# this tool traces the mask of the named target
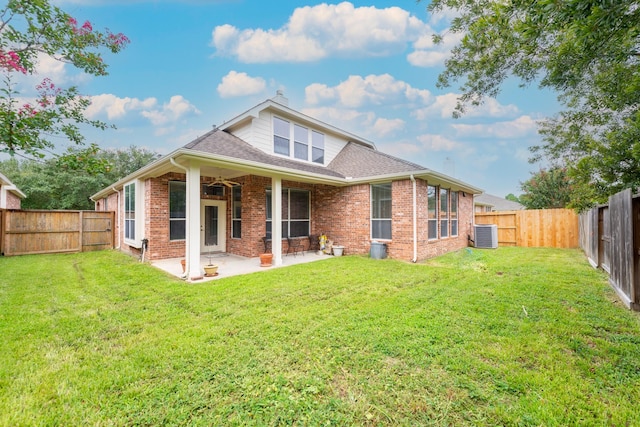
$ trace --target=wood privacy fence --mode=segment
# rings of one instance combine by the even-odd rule
[[[71,252],[80,252],[110,249],[114,247],[114,212],[78,211],[9,210],[0,210],[0,253],[7,256],[30,254],[37,254]]]
[[[586,254],[592,266],[605,270],[609,275],[609,282],[625,305],[633,310],[640,311],[640,194],[633,196],[631,190],[627,189],[610,197],[608,204],[596,207],[580,215],[580,246]]]
[[[542,210],[527,210],[475,213],[475,224],[496,224],[498,231],[498,246],[574,248],[579,247],[578,215],[572,210],[568,209],[546,209]]]

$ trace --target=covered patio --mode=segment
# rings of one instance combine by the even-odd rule
[[[331,259],[332,255],[320,254],[314,251],[308,251],[302,254],[282,256],[282,264],[269,267],[261,267],[259,258],[247,257],[226,253],[219,253],[210,255],[206,254],[202,254],[200,258],[200,265],[204,266],[210,263],[218,265],[218,274],[213,277],[208,277],[204,276],[202,279],[194,280],[189,279],[185,273],[183,273],[181,263],[182,258],[172,258],[155,260],[151,261],[151,265],[168,273],[192,283],[198,283],[245,274],[269,270],[275,268],[292,266],[293,265]]]

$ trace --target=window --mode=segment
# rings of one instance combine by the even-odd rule
[[[242,212],[241,197],[241,193],[242,189],[240,185],[232,187],[232,238],[241,238],[241,216]]]
[[[289,156],[290,150],[290,127],[289,122],[276,117],[274,117],[274,152],[278,154]]]
[[[392,210],[392,202],[391,183],[371,185],[371,235],[373,239],[381,239],[390,240],[392,235],[391,232],[392,227],[391,226],[392,220],[391,216]]]
[[[316,163],[324,164],[324,134],[312,130],[312,161]]]
[[[449,204],[448,189],[444,189],[440,188],[440,234],[441,238],[447,237],[449,236],[448,229]]]
[[[325,146],[325,135],[319,132],[274,116],[273,121],[274,145],[274,153],[305,161],[311,161],[315,163],[324,164]],[[292,148],[290,143],[293,137],[293,153],[290,152]]]
[[[453,190],[450,194],[451,198],[451,209],[450,213],[451,229],[451,236],[457,236],[458,234],[458,192]]]
[[[186,183],[177,181],[169,181],[169,236],[170,240],[184,240],[186,235]]]
[[[438,187],[432,186],[428,186],[427,190],[428,202],[428,239],[432,240],[438,238],[438,234],[437,201]]]
[[[294,124],[294,157],[298,159],[304,160],[308,160],[308,129],[299,125]]]
[[[135,240],[135,202],[136,198],[135,183],[131,183],[124,187],[124,200],[125,208],[124,229],[125,239],[130,240]]]
[[[288,189],[282,189],[282,237],[300,237],[309,235],[310,227],[310,194],[308,190]],[[272,194],[271,190],[267,190],[266,202],[267,220],[266,226],[267,230],[267,237],[271,239],[272,229],[272,211],[271,206],[272,198]]]

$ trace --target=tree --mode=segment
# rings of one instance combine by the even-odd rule
[[[510,193],[505,196],[506,201],[507,200],[512,201],[518,203],[520,203],[520,201],[518,197],[511,193]]]
[[[34,158],[44,158],[56,145],[49,139],[53,136],[63,137],[78,147],[84,145],[84,138],[80,131],[80,125],[89,125],[103,130],[108,126],[101,121],[88,119],[83,113],[91,101],[79,94],[77,87],[62,88],[47,77],[37,86],[35,99],[26,99],[19,97],[14,85],[21,75],[37,74],[38,57],[47,56],[72,65],[88,74],[99,76],[107,74],[107,67],[102,58],[100,51],[106,49],[116,54],[130,42],[124,35],[94,30],[89,20],[81,25],[72,17],[57,7],[51,5],[48,0],[10,0],[0,12],[0,67],[4,75],[4,87],[0,89],[0,150],[13,156],[17,154]],[[93,145],[88,147],[84,157],[88,159],[98,148]],[[68,160],[67,156],[61,156],[60,160]]]
[[[91,210],[94,206],[90,196],[116,181],[126,176],[158,158],[158,154],[143,148],[131,147],[127,149],[97,151],[94,156],[89,159],[79,161],[103,165],[107,166],[108,172],[100,173],[93,173],[67,164],[61,168],[57,159],[53,158],[42,161],[24,159],[20,161],[13,159],[0,162],[0,170],[25,193],[26,197],[22,202],[22,209],[84,209]],[[85,150],[71,147],[67,152],[67,157],[71,159],[81,157]]]
[[[463,80],[456,115],[463,114],[466,106],[480,104],[487,97],[497,96],[506,80],[512,76],[518,78],[522,86],[534,84],[555,90],[566,109],[556,116],[541,123],[541,132],[544,143],[531,148],[533,162],[545,159],[553,166],[565,166],[575,185],[584,190],[575,205],[586,205],[603,200],[620,189],[640,185],[640,114],[638,107],[640,96],[640,9],[636,0],[557,0],[519,1],[433,0],[429,6],[431,13],[451,7],[460,13],[452,22],[450,31],[465,33],[463,38],[446,63],[446,69],[439,77],[439,86],[449,86],[456,81]]]
[[[547,170],[542,169],[536,173],[532,173],[532,177],[521,184],[521,188],[524,193],[520,196],[518,201],[528,209],[540,209],[563,208],[567,207],[570,203],[573,190],[570,179],[565,168],[554,168]]]

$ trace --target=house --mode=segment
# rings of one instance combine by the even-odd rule
[[[385,242],[389,257],[416,261],[465,247],[473,221],[473,195],[482,192],[476,187],[413,163],[378,151],[373,143],[350,133],[289,108],[287,99],[279,92],[275,98],[268,99],[195,140],[124,178],[92,196],[97,210],[116,210],[116,245],[122,250],[137,253],[143,249],[150,260],[180,257],[186,258],[187,277],[194,279],[201,277],[200,254],[218,251],[254,258],[266,250],[263,237],[270,243],[274,264],[279,265],[289,246],[289,239],[302,244],[305,250],[323,233],[337,245],[344,246],[345,254],[368,254],[372,241]]]
[[[26,195],[20,190],[4,175],[0,172],[0,209],[20,209],[22,199],[26,198]]]
[[[474,209],[476,213],[482,213],[496,211],[502,211],[523,210],[524,206],[517,202],[511,201],[500,197],[485,193],[474,195]]]

